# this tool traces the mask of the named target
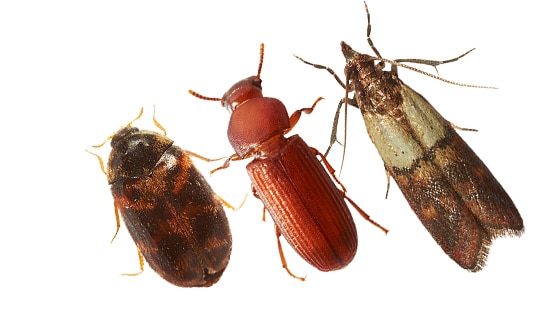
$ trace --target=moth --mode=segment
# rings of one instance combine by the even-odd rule
[[[368,21],[367,39],[376,56],[358,53],[343,41],[341,46],[346,62],[345,69],[345,84],[341,81],[333,70],[327,67],[310,63],[298,57],[307,64],[329,71],[346,90],[346,94],[338,109],[345,103],[358,108],[361,112],[369,135],[384,162],[386,171],[396,182],[412,209],[425,227],[447,255],[463,268],[474,272],[483,269],[492,239],[506,235],[519,236],[524,232],[523,219],[510,197],[482,161],[455,131],[455,126],[441,116],[424,97],[401,81],[397,74],[397,66],[415,69],[401,63],[408,62],[435,65],[455,61],[468,53],[447,61],[433,61],[414,59],[388,60],[381,57],[370,37],[370,14],[365,3]],[[331,146],[336,141],[335,128],[333,127]],[[392,65],[391,71],[383,70],[386,62]],[[338,119],[338,111],[335,120],[335,127]],[[347,97],[353,91],[353,98]]]

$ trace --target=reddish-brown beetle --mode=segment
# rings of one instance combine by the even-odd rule
[[[230,157],[220,169],[228,167],[230,161],[254,158],[247,166],[254,193],[263,203],[275,222],[278,246],[283,266],[291,276],[298,278],[289,271],[281,248],[280,235],[284,236],[289,243],[308,263],[322,271],[338,270],[348,265],[355,256],[357,248],[357,234],[355,224],[343,198],[347,198],[363,217],[387,232],[384,228],[377,224],[345,195],[345,189],[339,190],[316,157],[320,157],[335,180],[334,171],[323,156],[316,149],[309,147],[297,134],[287,139],[284,135],[290,131],[298,121],[302,113],[311,113],[319,99],[311,107],[298,110],[289,117],[286,108],[280,100],[263,96],[260,75],[263,62],[263,43],[260,52],[260,62],[257,75],[239,81],[228,90],[221,99],[202,96],[190,90],[191,94],[201,99],[219,101],[231,114],[228,129],[228,138],[236,153]]]

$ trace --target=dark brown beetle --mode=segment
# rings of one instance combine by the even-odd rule
[[[223,206],[224,202],[215,194],[200,172],[196,169],[188,155],[199,156],[174,145],[172,140],[156,132],[139,129],[131,126],[132,122],[118,131],[111,137],[111,150],[106,173],[114,200],[117,223],[117,233],[120,225],[119,212],[140,253],[141,270],[143,270],[142,254],[151,267],[155,271],[167,281],[180,287],[204,287],[211,286],[219,280],[228,264],[232,247],[232,237]],[[98,157],[103,168],[102,159]]]

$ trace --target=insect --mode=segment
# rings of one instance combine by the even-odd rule
[[[156,132],[138,129],[131,124],[142,115],[143,108],[138,117],[110,137],[112,149],[108,161],[106,174],[114,200],[117,227],[116,236],[120,226],[119,212],[138,249],[141,271],[143,271],[143,257],[156,272],[167,281],[180,287],[204,287],[211,286],[219,280],[228,264],[232,248],[232,238],[228,222],[222,204],[226,204],[212,190],[208,183],[192,163],[189,155],[205,159],[198,155],[175,146],[170,138]],[[103,169],[103,160],[96,154],[98,158]],[[158,128],[164,130],[153,117]]]
[[[360,212],[363,217],[386,232],[386,230],[375,222],[346,196],[344,191],[338,189],[319,161],[316,156],[320,156],[325,165],[335,179],[334,170],[317,150],[310,147],[297,135],[286,138],[285,136],[299,120],[301,113],[311,113],[320,98],[311,107],[298,110],[289,117],[286,108],[280,100],[263,96],[260,75],[263,62],[263,43],[260,50],[260,62],[257,74],[238,82],[229,89],[221,99],[202,96],[190,90],[191,94],[202,99],[222,102],[222,106],[228,109],[231,114],[227,132],[229,140],[236,153],[230,157],[220,169],[228,167],[230,161],[254,158],[247,166],[254,193],[262,202],[274,221],[279,251],[283,267],[292,276],[301,280],[288,269],[281,245],[281,233],[298,254],[311,265],[322,271],[338,270],[348,265],[356,254],[358,240],[355,223],[345,202],[344,197]]]
[[[463,268],[475,272],[483,268],[492,240],[503,235],[521,235],[524,229],[523,220],[510,197],[484,164],[456,132],[453,125],[439,114],[425,98],[402,82],[397,75],[397,66],[409,67],[400,62],[411,62],[436,66],[440,64],[455,61],[466,54],[447,61],[434,61],[407,59],[394,61],[383,59],[370,38],[370,15],[365,2],[368,21],[367,36],[369,44],[377,56],[358,53],[344,42],[340,43],[346,60],[344,85],[331,68],[299,60],[318,68],[328,70],[347,91],[339,106],[344,102],[360,109],[369,135],[383,160],[387,172],[392,176],[416,215],[442,249]],[[392,64],[392,71],[383,71],[385,62]],[[331,146],[335,140],[335,130],[334,126]],[[349,92],[354,92],[354,98],[348,98]]]

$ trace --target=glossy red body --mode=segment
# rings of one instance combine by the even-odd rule
[[[354,222],[342,194],[307,144],[297,135],[287,138],[283,135],[289,131],[292,125],[285,107],[279,99],[262,97],[261,80],[256,75],[236,83],[222,98],[222,102],[232,113],[228,128],[228,139],[241,159],[253,157],[253,161],[246,166],[254,189],[276,224],[277,228],[299,255],[313,266],[322,271],[338,270],[348,265],[354,257],[357,249],[357,234]]]

